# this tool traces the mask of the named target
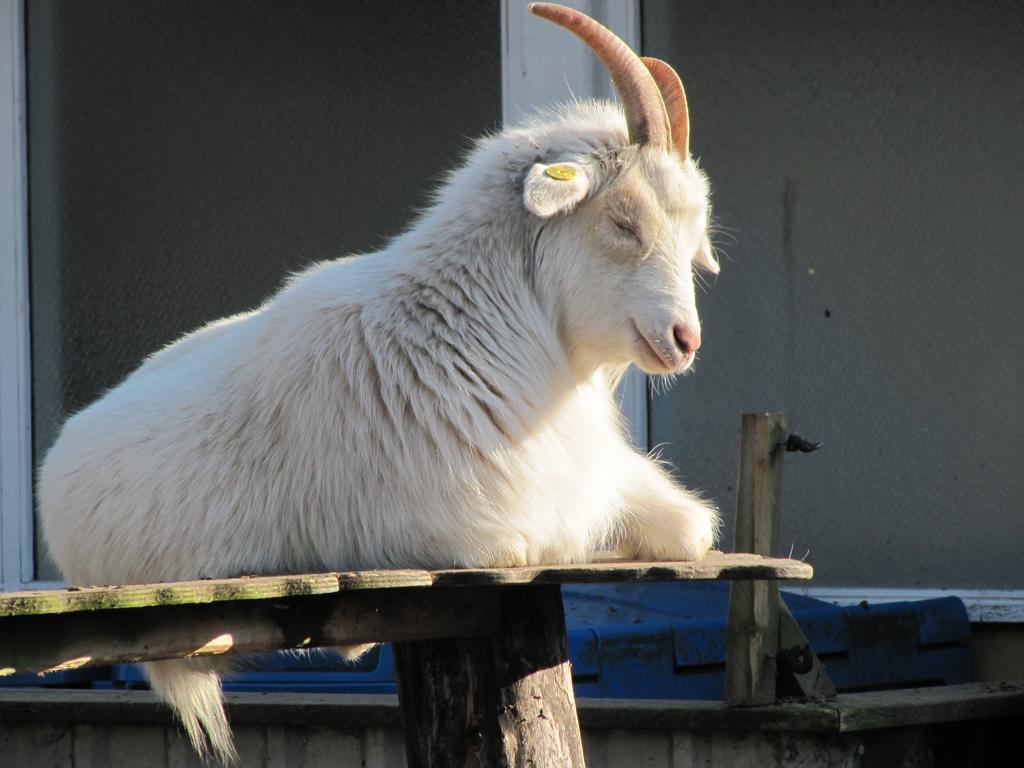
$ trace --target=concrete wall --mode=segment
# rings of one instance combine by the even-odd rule
[[[1016,3],[854,3],[643,0],[643,51],[674,63],[687,86],[692,120],[692,147],[712,181],[724,271],[701,300],[705,337],[696,372],[653,400],[650,437],[691,483],[705,489],[732,514],[739,412],[784,409],[796,431],[827,443],[824,452],[786,461],[782,542],[815,564],[815,585],[933,587],[1022,588],[1020,544],[1024,539],[1024,409],[1020,408],[1024,363],[1020,291],[1024,288],[1024,19]]]

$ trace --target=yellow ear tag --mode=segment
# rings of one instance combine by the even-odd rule
[[[573,179],[578,172],[570,166],[564,165],[553,165],[547,167],[545,170],[546,175],[554,179],[561,181],[568,181]]]

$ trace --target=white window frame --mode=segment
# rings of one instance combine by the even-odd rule
[[[59,583],[34,580],[34,529],[32,495],[32,434],[29,288],[24,7],[22,0],[0,0],[0,591],[54,587]],[[508,123],[537,107],[572,97],[611,97],[607,76],[592,56],[553,25],[540,23],[525,13],[526,0],[501,0],[503,118]],[[839,604],[874,603],[953,595],[965,600],[972,622],[1024,622],[1024,590],[966,589],[920,589],[812,586],[791,588],[798,592]],[[606,24],[636,50],[641,49],[640,0],[562,0]],[[648,390],[646,376],[632,368],[623,385],[620,398],[635,444],[644,451],[648,446]]]
[[[30,326],[28,270],[26,112],[23,3],[19,0],[0,0],[0,588],[7,590],[54,586],[34,579],[32,480]]]

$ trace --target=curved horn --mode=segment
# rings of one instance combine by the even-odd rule
[[[671,144],[671,128],[659,88],[653,77],[637,56],[624,42],[608,29],[579,11],[559,5],[546,3],[533,3],[528,6],[529,13],[545,18],[565,28],[577,36],[590,48],[603,64],[624,107],[631,143],[647,144],[668,149]]]
[[[660,59],[642,56],[641,60],[650,72],[659,87],[668,115],[671,128],[671,134],[677,151],[684,162],[689,156],[689,120],[687,100],[682,83],[678,75],[670,65]]]

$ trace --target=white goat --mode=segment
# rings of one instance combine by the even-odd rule
[[[610,546],[642,559],[699,559],[714,542],[718,518],[710,506],[674,482],[661,466],[629,447],[614,403],[613,386],[631,362],[653,375],[686,370],[700,342],[692,269],[718,270],[707,239],[708,185],[688,153],[688,119],[682,86],[668,64],[640,59],[609,31],[576,11],[539,3],[530,9],[581,36],[605,64],[625,107],[595,102],[570,104],[482,141],[439,191],[432,208],[380,253],[318,264],[293,279],[260,309],[207,325],[154,355],[111,392],[68,420],[40,470],[39,501],[48,548],[69,584],[131,583],[251,574],[398,567],[504,566],[585,561],[597,548]],[[176,659],[145,665],[154,689],[175,708],[196,748],[230,761],[234,751],[213,663]]]

